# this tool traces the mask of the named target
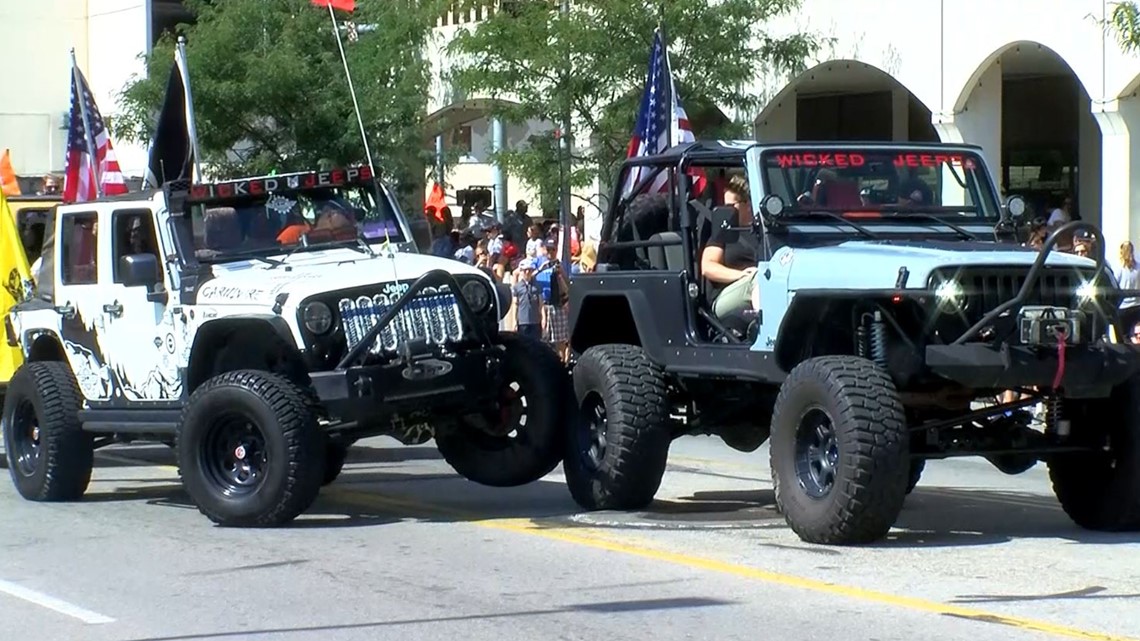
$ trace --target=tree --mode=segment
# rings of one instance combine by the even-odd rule
[[[1135,1],[1128,0],[1113,3],[1112,10],[1107,20],[1109,28],[1116,33],[1118,42],[1124,50],[1133,53],[1140,51],[1140,8]]]
[[[575,188],[585,187],[597,179],[609,182],[627,149],[644,85],[654,28],[664,24],[677,91],[699,136],[736,136],[745,132],[748,124],[698,116],[717,113],[715,105],[752,115],[762,106],[761,97],[750,86],[761,68],[791,73],[800,71],[818,43],[807,33],[778,39],[762,30],[768,21],[796,10],[799,0],[661,0],[651,3],[622,0],[584,0],[573,2],[568,13],[559,13],[557,0],[519,0],[501,3],[502,9],[473,28],[459,33],[447,47],[456,62],[450,80],[467,93],[486,95],[496,100],[493,114],[511,123],[538,120],[560,124],[568,111],[575,129],[587,129],[592,137],[577,145],[571,135],[573,169],[569,183]],[[559,148],[541,137],[528,145],[499,153],[506,168],[536,186],[549,184],[558,168]]]
[[[263,174],[365,162],[365,152],[327,9],[314,7],[309,0],[187,0],[186,5],[197,16],[195,25],[179,25],[178,31],[187,37],[187,55],[202,162],[225,176]],[[401,195],[412,200],[432,154],[425,141],[422,126],[432,74],[422,48],[438,14],[433,2],[387,0],[359,3],[354,14],[337,13],[343,30],[346,18],[358,26],[356,39],[344,44],[377,172],[404,190]],[[117,134],[145,144],[151,139],[173,59],[174,36],[166,34],[146,61],[148,77],[131,79],[121,95]]]

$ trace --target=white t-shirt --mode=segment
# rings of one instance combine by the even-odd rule
[[[1052,211],[1048,220],[1047,225],[1052,227],[1071,222],[1071,216],[1061,208],[1057,208]]]
[[[1116,271],[1116,276],[1120,289],[1127,290],[1136,290],[1140,289],[1140,266],[1128,269],[1122,266]],[[1134,307],[1140,303],[1140,299],[1134,297],[1124,298],[1120,306],[1122,308]]]

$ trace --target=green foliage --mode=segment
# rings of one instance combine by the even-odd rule
[[[310,0],[187,0],[186,4],[196,15],[196,24],[178,27],[187,39],[187,54],[202,161],[224,176],[260,174],[365,162],[366,157],[328,11],[311,5]],[[359,2],[353,15],[337,12],[337,22],[375,25],[375,30],[359,32],[358,41],[344,44],[377,171],[410,195],[423,180],[423,170],[435,151],[425,143],[422,126],[432,74],[422,48],[438,14],[432,1],[386,0],[382,2]],[[164,37],[147,61],[148,77],[132,79],[122,92],[117,134],[146,144],[152,136],[173,60],[174,38]]]
[[[1119,2],[1111,3],[1112,9],[1107,21],[1110,29],[1114,32],[1121,47],[1126,51],[1135,53],[1140,50],[1140,9],[1134,1],[1127,0]]]
[[[572,2],[569,13],[558,13],[558,3],[547,0],[523,0],[504,4],[512,10],[501,11],[450,41],[449,51],[457,62],[450,79],[460,90],[503,100],[495,113],[512,123],[535,119],[560,124],[568,111],[575,126],[592,132],[592,140],[574,142],[572,187],[582,187],[598,177],[607,182],[625,154],[645,81],[654,28],[664,24],[677,91],[698,136],[736,136],[747,131],[747,125],[726,120],[714,105],[753,114],[762,106],[761,98],[750,86],[761,68],[792,73],[804,69],[806,58],[818,43],[807,33],[779,39],[762,30],[767,21],[795,11],[799,0],[662,0],[652,3],[623,0],[583,0]],[[503,151],[502,158],[513,171],[536,186],[549,183],[558,170],[558,147],[539,137],[528,148]],[[568,59],[572,73],[564,75]]]

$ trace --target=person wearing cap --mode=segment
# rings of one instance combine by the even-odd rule
[[[542,295],[540,286],[534,280],[536,266],[535,259],[526,259],[520,262],[516,280],[512,287],[516,308],[516,324],[518,333],[538,340],[542,339],[541,325]]]

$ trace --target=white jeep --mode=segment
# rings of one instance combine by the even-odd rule
[[[322,485],[335,480],[351,443],[362,437],[387,434],[409,445],[433,439],[445,460],[465,478],[491,486],[518,486],[546,476],[562,459],[568,374],[550,347],[498,328],[510,302],[510,292],[476,267],[418,253],[408,223],[388,189],[366,167],[236,180],[209,184],[169,183],[161,189],[57,207],[50,218],[35,296],[13,308],[5,320],[8,344],[21,346],[26,361],[9,382],[1,422],[11,477],[23,498],[44,501],[78,500],[91,480],[94,448],[114,443],[158,440],[174,447],[184,487],[201,512],[217,524],[266,527],[289,522],[312,505]]]

